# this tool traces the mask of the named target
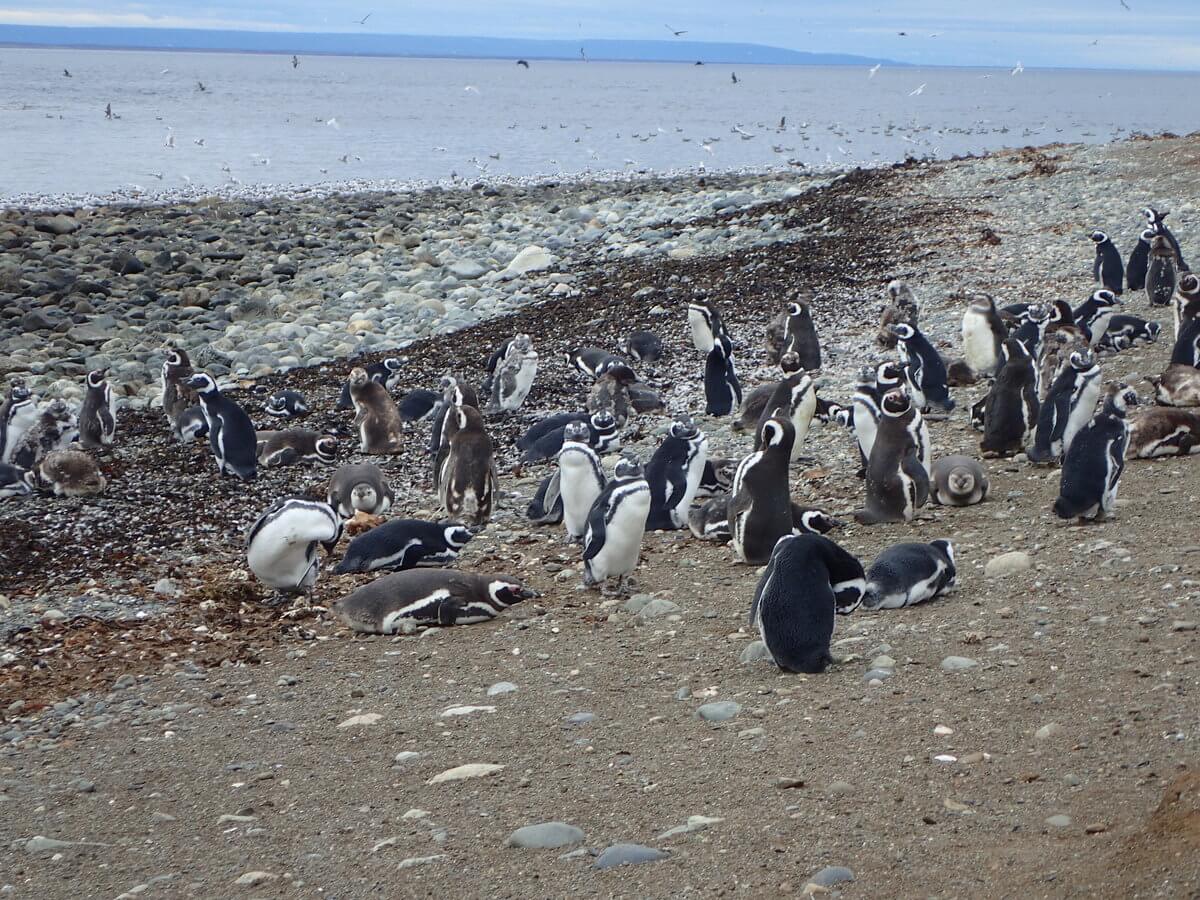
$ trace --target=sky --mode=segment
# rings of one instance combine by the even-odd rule
[[[577,39],[673,39],[669,28],[688,32],[682,39],[704,41],[744,41],[818,52],[844,52],[921,64],[1090,67],[1200,70],[1200,0],[969,0],[750,0],[738,3],[727,0],[606,0],[602,4],[561,0],[354,0],[267,0],[263,3],[225,0],[175,0],[163,3],[140,3],[117,0],[0,0],[0,23],[16,24],[328,31]]]

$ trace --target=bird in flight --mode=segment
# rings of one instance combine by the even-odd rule
[[[872,78],[876,75],[880,68],[882,64],[878,63],[869,69],[869,73],[868,77]]]
[[[64,67],[63,73],[64,77],[69,78],[73,77],[69,70],[65,68]]]
[[[1010,74],[1014,76],[1019,74],[1024,71],[1023,65],[1019,60],[1016,65],[1012,70]]]
[[[674,29],[668,24],[664,26],[675,36],[678,37],[689,33],[685,30],[678,30]]]
[[[1131,7],[1129,5],[1126,1],[1127,0],[1120,0],[1121,6],[1127,10],[1131,11]]]
[[[525,69],[529,69],[530,67],[529,63],[523,59],[519,59],[516,64],[525,68]]]
[[[736,76],[736,72],[731,72],[731,79],[733,84],[737,84],[739,81],[738,77]]]
[[[197,89],[201,92],[206,92],[208,87],[201,81],[197,81]]]
[[[299,58],[294,54],[291,61],[293,69],[298,68],[299,64]]]
[[[373,15],[373,11],[366,14],[361,20],[356,20],[356,24],[365,25],[368,19]]]
[[[909,96],[917,96],[922,94],[925,88],[927,83],[923,83],[914,90],[909,93]]]

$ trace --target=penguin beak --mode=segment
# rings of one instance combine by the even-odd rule
[[[188,387],[196,389],[203,387],[206,383],[205,379],[199,375],[194,375],[186,382]]]
[[[540,598],[542,595],[538,592],[530,588],[525,587],[521,587],[517,592],[523,601],[524,600]]]

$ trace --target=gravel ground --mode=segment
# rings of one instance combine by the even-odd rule
[[[733,564],[732,551],[675,532],[647,536],[638,589],[677,606],[651,617],[578,589],[578,559],[557,528],[527,528],[520,516],[544,467],[512,472],[514,438],[536,413],[578,404],[585,387],[555,353],[584,340],[606,347],[630,327],[654,327],[672,352],[653,375],[674,411],[695,410],[701,362],[687,344],[679,301],[701,285],[722,305],[747,387],[766,377],[761,332],[792,285],[820,288],[816,319],[826,351],[824,396],[846,400],[852,370],[878,353],[871,344],[884,283],[902,276],[918,291],[927,330],[951,354],[962,308],[951,292],[985,287],[1007,302],[1064,296],[1076,302],[1090,289],[1091,227],[1105,226],[1127,250],[1146,202],[1172,210],[1171,225],[1195,257],[1200,143],[1195,137],[1092,148],[1062,147],[853,174],[805,194],[681,223],[680,232],[785,225],[792,238],[676,258],[582,260],[571,272],[578,295],[543,295],[511,316],[409,345],[406,386],[429,385],[448,367],[475,380],[487,349],[517,331],[530,331],[545,361],[527,411],[518,420],[488,423],[501,448],[504,500],[494,523],[463,552],[461,568],[518,574],[543,594],[492,623],[398,638],[354,638],[320,609],[369,577],[324,575],[307,609],[268,610],[242,567],[240,532],[276,495],[323,484],[324,470],[281,469],[248,486],[214,479],[206,449],[170,444],[157,411],[126,410],[118,447],[101,461],[114,486],[98,501],[39,500],[0,505],[5,654],[0,674],[0,786],[7,857],[0,890],[17,897],[212,896],[790,896],[828,891],[847,897],[1191,897],[1200,894],[1200,779],[1195,775],[1200,541],[1180,530],[1199,494],[1191,459],[1130,463],[1117,518],[1091,527],[1064,526],[1049,513],[1059,473],[1013,461],[988,461],[993,499],[965,510],[925,509],[913,525],[845,526],[833,536],[866,561],[894,541],[952,536],[959,556],[960,589],[923,607],[845,618],[834,635],[839,662],[824,676],[799,677],[738,659],[754,636],[743,627],[757,571]],[[845,517],[862,499],[848,434],[834,427],[815,429],[793,481],[794,497]],[[246,382],[242,402],[286,382],[316,401],[306,426],[346,427],[332,406],[346,361]],[[417,440],[405,453],[384,461],[405,514],[433,511]],[[983,389],[958,389],[955,415],[930,425],[936,454],[978,451],[964,411]],[[1167,340],[1104,360],[1105,377],[1132,379],[1159,371],[1170,352]],[[555,850],[505,846],[518,827],[563,821]],[[717,455],[745,453],[746,441],[723,422],[701,419]],[[635,866],[599,869],[623,842],[652,848],[663,858]],[[665,416],[634,419],[626,443],[648,453]],[[986,563],[1012,551],[1028,554],[1029,570],[989,577]],[[504,767],[472,779],[436,782],[437,774],[471,763]]]

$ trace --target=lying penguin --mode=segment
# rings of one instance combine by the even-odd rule
[[[411,569],[386,575],[357,589],[332,605],[332,611],[340,620],[357,632],[391,634],[421,626],[448,626],[478,623],[489,620],[518,602],[538,596],[536,592],[524,587],[518,579],[507,575],[487,576],[452,570],[432,569]]]

